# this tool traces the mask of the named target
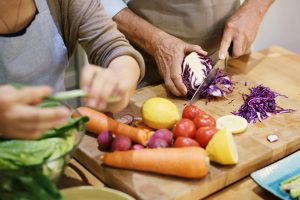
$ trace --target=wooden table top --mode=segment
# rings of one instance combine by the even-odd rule
[[[294,99],[300,100],[300,80],[299,76],[300,72],[300,56],[280,47],[274,46],[259,52],[235,60],[231,60],[229,69],[231,74],[246,74],[249,80],[256,81],[268,85],[276,86],[276,91],[286,95]],[[235,199],[239,197],[243,197],[243,199],[275,199],[276,197],[261,188],[248,177],[247,177],[221,190],[206,198],[207,199]],[[99,180],[91,173],[79,164],[76,160],[72,160],[66,169],[63,177],[60,182],[59,186],[62,188],[80,185],[93,185],[97,187],[104,187],[103,183]],[[273,65],[275,59],[278,64]],[[269,61],[271,57],[272,62]],[[244,64],[246,61],[247,65]],[[283,82],[286,84],[281,84]]]

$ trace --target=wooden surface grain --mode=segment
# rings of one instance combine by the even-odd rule
[[[233,167],[225,167],[214,165],[211,170],[209,176],[202,180],[185,180],[177,178],[110,168],[106,167],[102,167],[100,162],[96,158],[101,154],[98,149],[93,136],[86,136],[75,157],[105,183],[112,187],[119,189],[141,199],[199,199],[232,183],[234,184],[207,198],[208,199],[224,199],[224,197],[232,198],[244,194],[250,194],[245,197],[251,199],[268,197],[268,193],[263,192],[251,179],[247,178],[237,182],[236,181],[246,176],[253,171],[281,158],[300,148],[299,127],[300,122],[299,112],[285,115],[278,115],[267,120],[262,124],[255,126],[249,128],[246,133],[236,136],[235,139],[237,143],[240,157],[240,161],[238,165]],[[279,47],[273,47],[257,53],[230,62],[229,72],[240,85],[237,87],[240,91],[235,90],[235,93],[228,97],[228,100],[218,101],[206,105],[205,110],[217,117],[228,113],[241,102],[236,93],[244,92],[245,87],[241,87],[245,80],[249,86],[252,84],[262,83],[281,93],[289,96],[289,99],[282,99],[278,102],[284,107],[300,108],[299,99],[300,101],[300,80],[298,77],[300,73],[300,56]],[[162,86],[155,87],[148,87],[139,91],[133,96],[131,106],[124,112],[130,112],[138,116],[141,103],[147,98],[155,96],[171,97],[181,110],[184,103],[184,99],[175,99],[166,92]],[[266,134],[275,133],[279,134],[280,138],[278,142],[272,145],[266,141]],[[200,101],[197,105],[204,106],[206,102]],[[235,100],[230,104],[228,102],[232,100]]]

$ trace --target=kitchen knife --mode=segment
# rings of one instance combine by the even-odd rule
[[[210,86],[219,68],[221,70],[226,70],[228,59],[228,55],[226,56],[224,60],[220,60],[219,57],[219,51],[215,51],[211,56],[208,56],[212,59],[213,63],[213,67],[209,74],[208,75],[200,85],[192,97],[189,102],[189,104],[192,104],[196,102],[199,98],[202,92]]]

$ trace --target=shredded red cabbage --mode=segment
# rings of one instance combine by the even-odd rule
[[[188,91],[187,96],[191,97],[193,95],[212,69],[213,68],[212,61],[208,56],[203,56],[193,52],[187,56],[184,60],[182,67],[182,76],[183,82],[187,88]],[[214,78],[210,86],[206,90],[201,93],[200,97],[204,98],[211,96],[222,97],[231,92],[233,84],[228,76],[222,74],[220,70],[217,70],[216,76]]]
[[[227,96],[225,95],[231,92],[232,92],[233,86],[233,84],[229,77],[226,75],[222,75],[221,71],[218,68],[216,74],[216,75],[212,82],[210,86],[201,93],[201,97],[210,97],[208,96],[222,97]]]
[[[279,96],[281,96],[287,98],[287,96],[283,95],[280,94],[270,90],[270,88],[259,85],[259,86],[249,89],[250,90],[250,94],[249,95],[245,94],[242,95],[244,102],[244,103],[237,112],[233,112],[233,114],[238,115],[245,118],[249,123],[254,123],[258,120],[261,121],[267,118],[272,114],[285,113],[289,113],[295,111],[292,109],[286,109],[279,107],[276,103],[275,98]]]

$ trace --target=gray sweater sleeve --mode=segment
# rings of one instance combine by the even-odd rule
[[[128,42],[123,34],[119,32],[116,25],[106,13],[102,5],[100,5],[99,0],[58,0],[59,3],[51,3],[56,1],[48,0],[48,4],[52,4],[49,7],[55,10],[53,14],[57,24],[60,28],[69,52],[73,52],[77,42],[79,42],[86,51],[90,63],[103,67],[107,67],[114,58],[124,55],[128,55],[136,59],[140,67],[141,74],[139,80],[143,79],[145,72],[145,68],[144,61],[140,53],[135,50]]]

